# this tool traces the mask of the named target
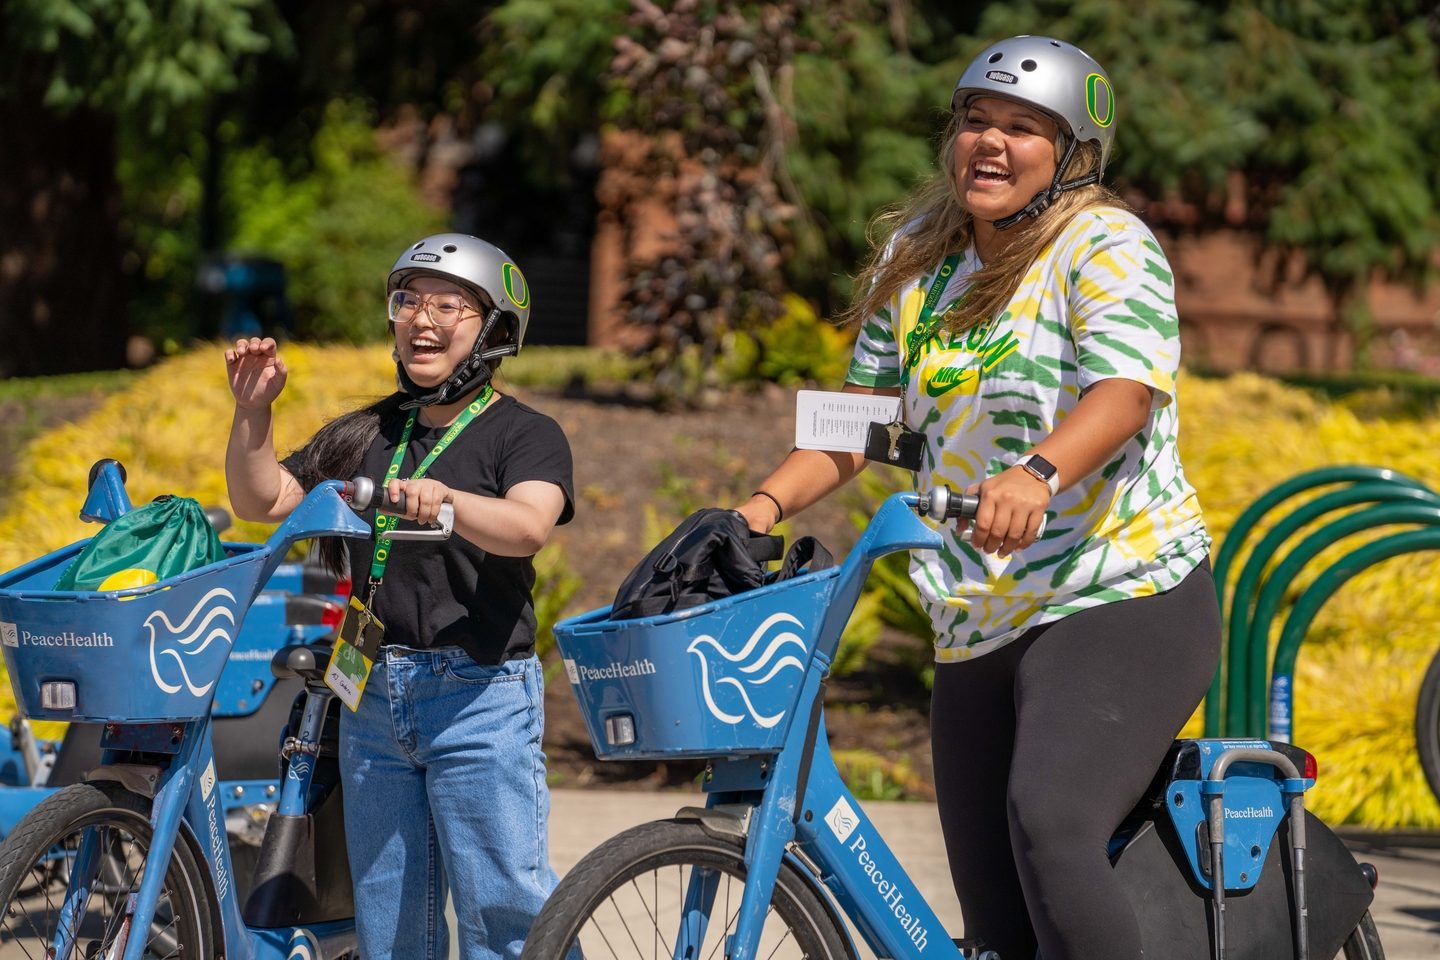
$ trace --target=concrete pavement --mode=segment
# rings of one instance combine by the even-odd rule
[[[1358,859],[1376,864],[1381,882],[1373,911],[1388,960],[1437,960],[1440,956],[1440,836],[1349,833],[1344,838]],[[583,789],[552,792],[551,849],[553,865],[563,875],[583,855],[603,840],[631,826],[651,820],[667,818],[682,806],[704,804],[701,793],[667,792],[660,793]],[[902,861],[910,875],[952,935],[959,935],[961,924],[948,873],[935,806],[928,803],[866,802],[865,809]]]

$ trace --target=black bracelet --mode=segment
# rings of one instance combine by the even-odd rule
[[[752,498],[755,496],[762,496],[770,500],[774,504],[777,514],[776,524],[784,520],[784,516],[783,508],[777,498],[771,494],[763,490],[757,490],[752,494]]]

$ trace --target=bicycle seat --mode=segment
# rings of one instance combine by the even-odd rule
[[[320,682],[323,678],[333,649],[330,645],[306,644],[298,644],[283,647],[273,655],[271,661],[271,671],[274,676],[282,679],[296,677],[309,681]]]

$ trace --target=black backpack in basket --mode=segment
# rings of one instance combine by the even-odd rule
[[[667,613],[726,597],[778,580],[794,576],[802,566],[814,571],[834,565],[830,553],[811,536],[796,540],[777,575],[770,577],[764,563],[782,558],[784,538],[752,532],[742,515],[733,510],[706,507],[691,514],[668,535],[624,578],[612,605],[610,619],[629,619]]]

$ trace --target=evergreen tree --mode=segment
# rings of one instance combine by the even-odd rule
[[[264,0],[153,0],[149,3],[117,3],[104,0],[11,0],[0,15],[0,125],[7,133],[0,153],[0,265],[0,336],[8,346],[0,356],[0,376],[41,374],[123,366],[127,323],[126,243],[121,235],[122,201],[117,173],[122,127],[142,132],[148,144],[162,139],[170,125],[192,122],[210,95],[237,86],[236,65],[244,58],[284,42],[285,30],[272,19]]]

